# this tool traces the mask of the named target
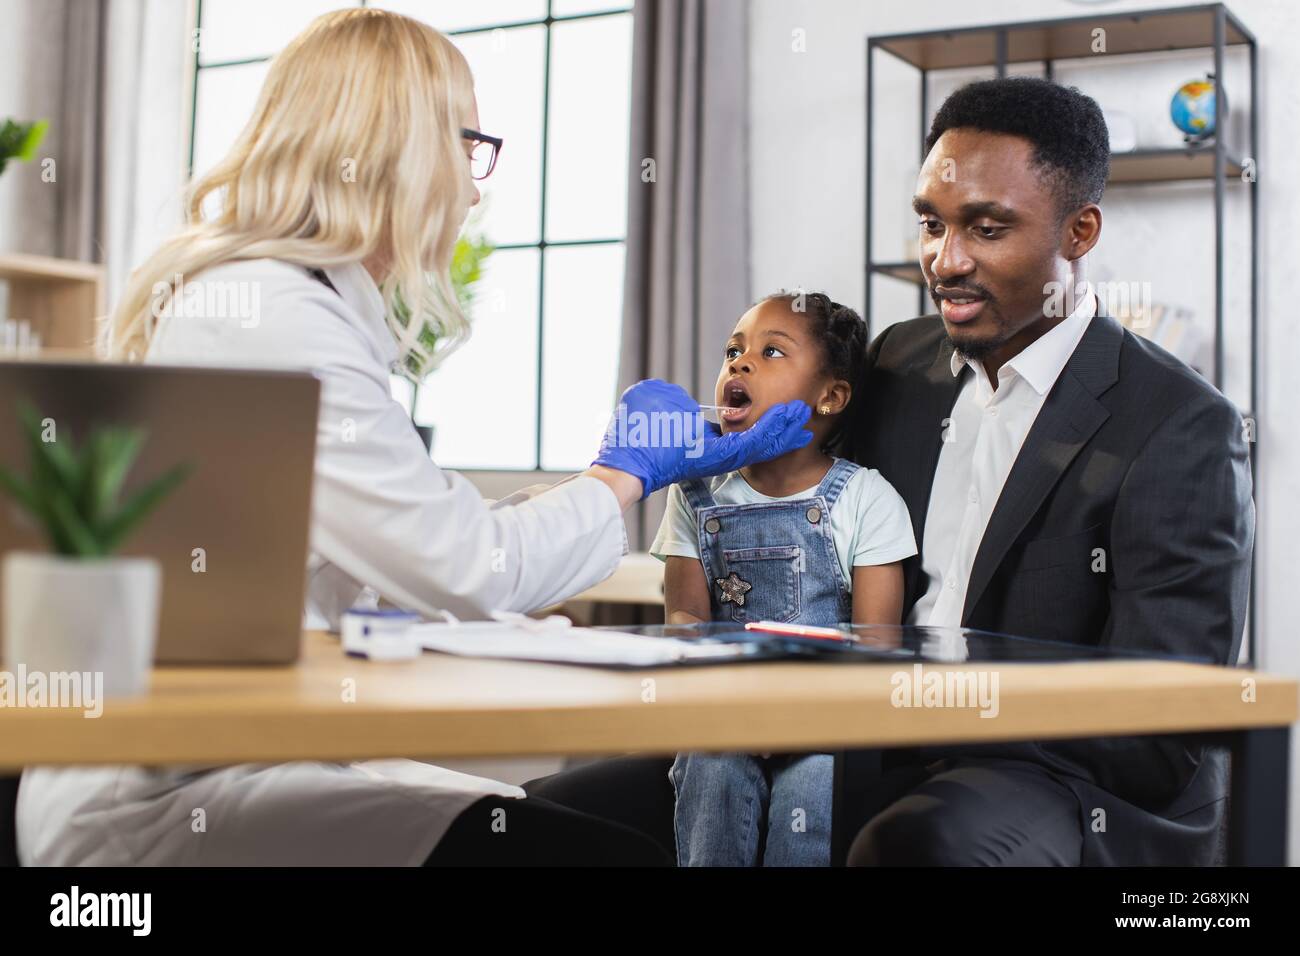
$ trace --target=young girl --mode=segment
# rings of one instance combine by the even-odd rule
[[[769,295],[741,317],[726,346],[715,397],[724,431],[745,430],[773,404],[800,398],[812,408],[813,442],[776,459],[707,480],[688,481],[670,488],[667,511],[650,552],[665,561],[665,602],[667,623],[777,621],[826,626],[842,622],[899,624],[903,597],[902,560],[917,553],[908,512],[899,494],[876,472],[834,456],[854,418],[857,387],[864,372],[867,330],[860,316],[820,292]],[[679,866],[809,866],[829,864],[832,793],[831,755],[679,754],[670,772],[676,795],[675,827]]]

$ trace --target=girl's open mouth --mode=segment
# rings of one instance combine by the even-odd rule
[[[718,411],[719,416],[724,422],[733,423],[741,421],[746,417],[752,406],[752,400],[745,385],[738,379],[733,379],[724,386],[720,405],[725,406]]]

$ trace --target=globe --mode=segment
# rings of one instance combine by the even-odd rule
[[[1194,141],[1202,140],[1215,133],[1216,119],[1216,85],[1212,76],[1202,80],[1193,80],[1182,85],[1174,95],[1170,104],[1170,116],[1177,128],[1186,134],[1188,139]]]

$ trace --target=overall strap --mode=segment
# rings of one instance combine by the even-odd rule
[[[825,498],[828,509],[833,509],[835,503],[845,486],[861,466],[846,459],[836,458],[831,467],[818,486],[815,493]]]
[[[682,491],[693,511],[697,513],[703,509],[715,506],[715,502],[706,482],[702,479],[689,479],[678,484]]]

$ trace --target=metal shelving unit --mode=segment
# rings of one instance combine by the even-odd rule
[[[864,318],[872,328],[872,281],[878,275],[918,284],[919,315],[932,311],[918,261],[874,260],[872,226],[874,148],[874,61],[877,53],[888,54],[918,71],[922,138],[919,148],[923,160],[929,116],[928,85],[932,71],[990,67],[1002,78],[1011,64],[1042,63],[1045,77],[1052,80],[1055,61],[1093,58],[1093,29],[1106,28],[1106,57],[1175,51],[1213,50],[1213,75],[1222,83],[1226,47],[1245,46],[1249,57],[1249,105],[1248,141],[1243,151],[1229,143],[1229,106],[1226,95],[1216,98],[1216,133],[1209,143],[1181,148],[1142,149],[1113,155],[1108,187],[1199,180],[1212,184],[1215,229],[1213,384],[1222,390],[1224,374],[1224,204],[1227,187],[1234,182],[1249,190],[1250,297],[1250,350],[1248,400],[1242,416],[1255,423],[1250,449],[1252,473],[1257,475],[1258,424],[1259,230],[1259,173],[1248,185],[1241,179],[1246,157],[1258,157],[1258,48],[1254,36],[1221,2],[1136,12],[1097,13],[1078,17],[1017,22],[925,32],[867,37],[865,275]],[[1249,661],[1256,660],[1255,587],[1253,568],[1246,644]]]

